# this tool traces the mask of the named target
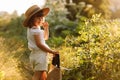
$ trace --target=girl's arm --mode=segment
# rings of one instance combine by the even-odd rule
[[[43,24],[44,32],[44,36],[45,40],[48,40],[49,36],[49,26],[48,22],[44,22]]]
[[[47,52],[54,54],[58,54],[58,51],[51,50],[51,49],[47,47],[43,44],[40,42],[40,38],[39,34],[35,35],[34,36],[35,40],[37,47],[38,47],[44,51]]]

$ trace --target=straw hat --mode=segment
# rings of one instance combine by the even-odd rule
[[[40,15],[42,10],[42,16],[46,16],[50,10],[49,8],[45,8],[41,9],[39,6],[35,5],[34,5],[29,8],[28,9],[25,13],[25,19],[23,23],[24,26],[27,27],[28,27],[28,23],[32,16],[36,14],[36,13],[40,13]]]

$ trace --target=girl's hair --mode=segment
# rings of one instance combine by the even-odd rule
[[[42,17],[43,15],[43,11],[41,9],[41,11],[33,15],[28,22],[28,27],[31,28],[32,28],[33,25],[34,27],[34,18],[37,17]]]

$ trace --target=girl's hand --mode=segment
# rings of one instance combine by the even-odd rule
[[[44,22],[43,25],[44,30],[48,29],[49,27],[49,26],[48,22]]]
[[[53,54],[59,54],[59,52],[57,51],[52,51]]]
[[[45,40],[48,40],[49,36],[49,26],[48,22],[44,22],[43,21],[42,26],[44,30],[44,36]]]
[[[53,56],[54,58],[56,54],[60,54],[59,53],[58,51],[53,51]]]

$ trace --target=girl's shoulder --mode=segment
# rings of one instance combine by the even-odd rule
[[[29,29],[32,31],[40,31],[40,29],[38,28],[33,28],[35,27]]]
[[[39,34],[44,33],[42,32],[44,31],[39,28],[29,28],[29,32],[32,34]]]

